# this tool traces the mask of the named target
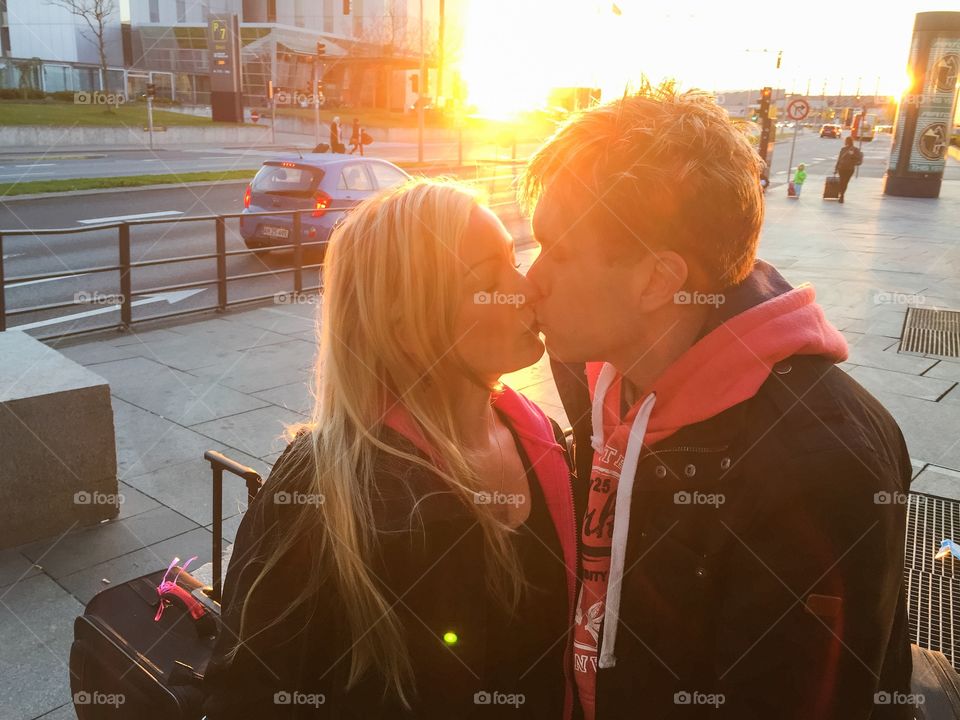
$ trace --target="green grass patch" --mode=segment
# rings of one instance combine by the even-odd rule
[[[61,192],[95,189],[126,188],[162,184],[177,184],[191,182],[215,182],[231,180],[250,180],[256,172],[255,170],[232,170],[228,171],[216,171],[144,175],[113,177],[38,180],[16,183],[0,183],[0,197],[8,197],[27,194]]]
[[[147,109],[145,103],[130,103],[111,108],[101,105],[87,105],[50,101],[21,102],[1,101],[0,106],[0,126],[127,127],[142,128],[147,125]],[[153,114],[155,127],[233,125],[228,123],[214,123],[208,118],[154,108]]]

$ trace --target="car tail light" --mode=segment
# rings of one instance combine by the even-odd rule
[[[251,196],[252,190],[250,185],[248,185],[245,191],[243,201],[243,206],[245,209],[249,209],[251,202]]]
[[[322,191],[318,191],[315,196],[315,207],[312,216],[315,217],[320,217],[324,215],[330,204],[332,198],[329,195]]]

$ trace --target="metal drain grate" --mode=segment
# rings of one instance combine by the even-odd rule
[[[905,547],[905,568],[951,577],[960,577],[960,562],[951,556],[940,560],[933,560],[935,555],[944,539],[954,539],[960,542],[960,503],[952,500],[920,494],[912,493],[908,496],[907,519],[907,529]]]
[[[910,306],[907,311],[901,342],[897,352],[950,358],[960,358],[960,311],[934,308],[925,308]]]
[[[910,639],[920,647],[941,652],[946,656],[955,669],[960,670],[960,633],[957,626],[960,621],[960,580],[935,574],[908,569],[905,573],[907,596]]]
[[[920,493],[909,493],[908,498],[904,569],[910,639],[920,647],[942,652],[960,673],[960,561],[950,557],[940,560],[933,560],[943,539],[960,540],[960,502]]]

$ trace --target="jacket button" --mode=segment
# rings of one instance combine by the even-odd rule
[[[656,477],[662,479],[667,476],[667,470],[665,466],[661,464],[656,467],[655,472]]]
[[[686,464],[684,471],[686,477],[692,477],[696,474],[696,469],[695,465],[691,464]]]
[[[776,364],[773,368],[774,372],[780,375],[784,375],[789,373],[792,369],[792,365],[788,362],[782,362]]]
[[[731,465],[731,458],[727,457],[721,458],[720,466],[721,470],[728,470]]]

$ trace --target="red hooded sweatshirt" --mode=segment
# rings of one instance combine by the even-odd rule
[[[592,398],[593,446],[595,452],[582,534],[584,578],[575,612],[574,670],[585,720],[594,720],[597,668],[614,667],[622,582],[633,485],[642,448],[652,446],[686,426],[704,421],[754,396],[770,374],[773,364],[795,355],[821,355],[840,363],[848,357],[845,339],[826,319],[811,286],[800,286],[741,312],[709,332],[675,361],[655,382],[643,399],[620,418],[620,376],[611,364],[589,363],[586,369]]]
[[[575,597],[577,562],[576,525],[573,503],[573,493],[569,470],[563,448],[557,443],[551,422],[539,407],[520,394],[503,385],[501,390],[494,395],[493,406],[504,415],[517,435],[524,450],[532,463],[562,548],[567,580],[568,617],[572,619]],[[386,415],[385,424],[402,435],[429,457],[435,456],[420,429],[401,405],[395,403]],[[568,643],[565,653],[565,671],[564,720],[572,718],[573,702],[573,679],[570,658],[571,649]]]

